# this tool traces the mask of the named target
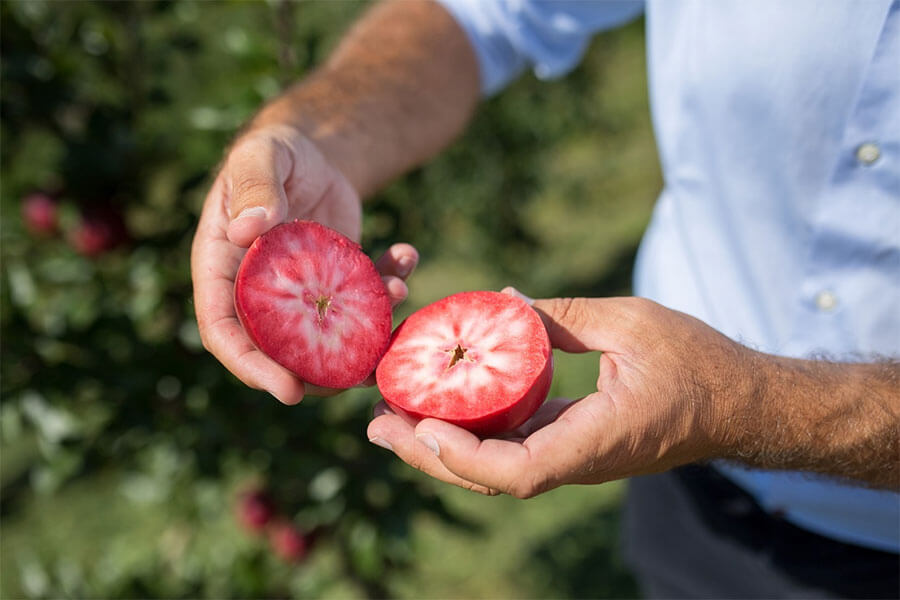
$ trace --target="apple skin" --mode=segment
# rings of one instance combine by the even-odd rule
[[[274,502],[269,494],[262,490],[252,490],[242,495],[237,508],[237,517],[241,524],[248,530],[254,532],[259,532],[265,529],[266,525],[270,523],[274,517],[276,512]]]
[[[306,557],[309,545],[306,536],[294,525],[287,521],[281,521],[272,525],[269,531],[269,541],[270,547],[274,554],[285,562],[294,563],[300,562]]]
[[[33,192],[22,199],[21,205],[23,220],[30,233],[49,236],[57,233],[59,225],[58,220],[58,201],[45,192]]]
[[[82,214],[81,220],[69,234],[70,245],[79,253],[90,258],[95,258],[128,242],[129,236],[126,225],[120,212],[111,206],[99,206],[85,209]]]

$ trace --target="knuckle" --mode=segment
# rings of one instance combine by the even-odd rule
[[[587,300],[583,298],[558,298],[553,301],[551,311],[555,322],[561,327],[573,333],[583,329],[589,319],[589,308],[587,304]]]
[[[630,319],[634,321],[641,321],[657,313],[660,307],[656,302],[642,297],[629,297],[624,300],[625,311]]]
[[[258,176],[248,176],[235,181],[233,188],[235,197],[240,201],[241,198],[255,198],[261,195],[266,195],[274,193],[276,186],[275,180],[271,178]]]
[[[521,473],[513,480],[510,486],[510,494],[519,499],[530,499],[540,494],[549,489],[549,480],[547,474],[542,470],[535,470],[529,474]]]
[[[232,149],[230,155],[232,160],[241,161],[255,158],[269,156],[277,149],[278,143],[275,139],[267,135],[257,134],[252,134],[243,138],[236,143]]]
[[[510,495],[514,496],[515,498],[523,500],[531,498],[538,494],[532,486],[531,482],[525,481],[527,482],[514,482],[510,489]]]
[[[204,350],[210,353],[213,353],[213,346],[208,337],[202,329],[200,333],[202,347],[203,345]]]
[[[528,486],[528,496],[525,498],[531,498],[539,495],[549,490],[551,486],[549,476],[542,472],[533,474]]]
[[[638,297],[626,298],[621,307],[620,320],[634,343],[638,343],[649,350],[656,347],[660,340],[669,339],[671,335],[664,326],[666,309],[654,301]]]
[[[647,304],[651,301],[638,297],[628,297],[619,299],[616,309],[615,318],[621,325],[625,331],[633,332],[641,330],[646,319],[646,314],[649,308]]]
[[[212,350],[209,333],[208,332],[209,327],[206,319],[198,318],[197,323],[197,327],[203,348],[208,352],[212,353]]]
[[[487,496],[494,496],[498,495],[497,490],[478,484],[471,482],[466,481],[460,485],[461,487],[467,490],[471,491]]]

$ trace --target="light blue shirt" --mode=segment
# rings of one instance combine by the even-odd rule
[[[863,362],[878,357],[900,357],[900,2],[887,0],[849,1],[649,0],[646,5],[649,76],[652,110],[665,184],[637,258],[635,293],[698,317],[738,341],[767,353]],[[492,94],[528,67],[543,79],[561,75],[576,65],[594,32],[620,24],[640,14],[644,3],[516,0],[441,0],[468,34],[479,60],[483,94]],[[800,473],[758,471],[723,465],[719,468],[754,495],[764,508],[783,511],[789,520],[812,531],[844,541],[895,552],[900,550],[900,495],[850,486]]]

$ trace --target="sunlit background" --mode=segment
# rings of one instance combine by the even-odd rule
[[[2,97],[2,341],[0,597],[573,597],[632,597],[638,592],[622,563],[617,533],[623,485],[568,487],[528,501],[483,497],[430,480],[366,441],[365,430],[378,391],[363,389],[289,408],[241,384],[201,348],[191,301],[189,246],[209,177],[236,129],[261,104],[320,62],[365,2],[56,2],[7,0],[1,3]],[[394,241],[410,241],[423,256],[400,316],[452,292],[515,285],[531,296],[624,294],[630,291],[631,261],[661,182],[647,108],[642,23],[597,38],[580,68],[563,80],[546,84],[528,76],[483,105],[467,135],[435,161],[382,191],[366,208],[363,247],[374,257]],[[598,356],[558,357],[553,394],[577,397],[593,391]]]

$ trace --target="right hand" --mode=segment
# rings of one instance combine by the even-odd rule
[[[410,465],[448,483],[487,494],[506,493],[525,499],[566,484],[597,484],[636,475],[660,472],[687,463],[738,454],[743,449],[733,445],[735,431],[745,427],[738,416],[753,413],[758,405],[759,369],[766,363],[762,356],[730,339],[699,320],[643,298],[555,298],[530,302],[545,324],[552,347],[569,353],[600,352],[596,389],[577,401],[555,398],[545,403],[527,422],[501,439],[481,438],[456,425],[428,417],[414,426],[380,403],[367,432],[370,441],[391,450]],[[510,287],[504,292],[524,298]]]
[[[229,152],[206,198],[192,247],[191,264],[196,315],[203,345],[230,371],[250,387],[267,390],[284,404],[297,404],[306,392],[321,395],[335,392],[306,384],[256,348],[242,328],[234,308],[234,279],[246,250],[256,238],[276,225],[299,218],[317,221],[342,233],[355,241],[359,241],[361,230],[361,203],[357,193],[348,181],[299,130],[285,124],[253,128],[238,139]],[[376,263],[393,305],[400,304],[408,294],[405,280],[415,267],[419,255],[409,244],[395,244]]]

